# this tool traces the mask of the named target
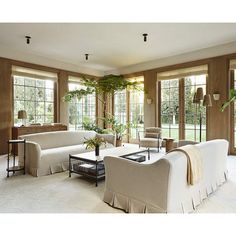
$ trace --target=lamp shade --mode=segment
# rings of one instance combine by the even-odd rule
[[[204,88],[201,87],[197,88],[196,96],[196,100],[199,101],[203,100],[203,89]]]
[[[206,94],[205,96],[204,94],[203,105],[204,106],[206,106],[211,107],[212,105],[211,97],[210,94]]]
[[[19,110],[18,113],[18,119],[26,119],[27,118],[27,114],[25,110]]]

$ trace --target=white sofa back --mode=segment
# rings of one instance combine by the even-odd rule
[[[96,132],[94,131],[57,131],[55,132],[50,132],[40,133],[25,135],[20,136],[21,139],[26,139],[26,141],[29,141],[34,142],[39,144],[42,150],[47,149],[65,146],[69,146],[74,145],[83,144],[86,138],[87,139],[92,138],[96,136]]]
[[[188,185],[187,180],[187,159],[184,153],[180,152],[171,152],[155,162],[147,164],[143,163],[136,163],[123,158],[108,156],[104,158],[104,162],[106,171],[104,201],[112,206],[123,209],[127,212],[133,212],[137,213],[146,212],[160,212],[164,213],[168,212],[181,213],[191,212],[206,198],[220,186],[226,180],[227,174],[226,162],[228,150],[228,141],[224,140],[213,140],[202,143],[196,145],[201,153],[203,163],[203,177],[196,185]]]

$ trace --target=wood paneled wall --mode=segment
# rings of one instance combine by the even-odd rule
[[[59,112],[59,117],[58,121],[63,124],[66,125],[68,125],[69,122],[68,117],[68,103],[67,103],[63,101],[63,97],[68,91],[68,76],[67,72],[63,71],[60,71],[58,74],[58,99],[59,109],[58,114]]]
[[[45,71],[54,72],[58,74],[58,79],[57,90],[58,88],[55,113],[56,111],[56,121],[62,123],[66,125],[68,124],[68,110],[67,108],[68,104],[63,102],[62,98],[68,90],[68,84],[67,86],[68,78],[68,74],[83,78],[84,74],[72,72],[44,66],[23,62],[0,57],[0,154],[7,154],[7,142],[11,137],[11,129],[13,125],[13,85],[11,77],[11,71],[12,65],[16,65]],[[99,77],[91,76],[91,77],[95,78]],[[89,77],[90,75],[85,75]]]
[[[215,102],[212,98],[212,107],[208,107],[208,114],[207,127],[208,125],[207,134],[207,139],[209,140],[219,138],[230,140],[229,131],[230,127],[229,126],[230,122],[229,121],[230,116],[229,115],[229,109],[227,109],[223,112],[220,111],[220,108],[223,102],[227,100],[229,92],[228,88],[229,84],[229,65],[228,61],[229,61],[227,57],[218,57],[220,58],[215,58],[210,61],[209,66],[209,72],[208,85],[207,90],[212,96],[214,92],[220,92],[220,100]]]
[[[145,92],[144,101],[144,121],[145,127],[157,126],[156,125],[156,114],[157,94],[156,84],[157,80],[156,72],[152,71],[146,71],[148,72],[144,72],[144,88]],[[151,98],[152,99],[152,103],[151,104],[147,104],[147,98]]]
[[[223,138],[230,141],[230,122],[229,109],[222,113],[220,109],[221,104],[228,98],[229,90],[229,59],[236,59],[236,53],[234,54],[226,55],[218,57],[205,59],[192,62],[183,63],[175,65],[139,72],[127,75],[124,77],[130,77],[140,75],[144,75],[144,86],[147,93],[145,94],[144,109],[145,115],[144,122],[145,126],[157,126],[158,120],[157,100],[158,96],[156,86],[156,73],[175,69],[195,66],[205,64],[209,65],[208,91],[211,95],[215,92],[220,92],[220,100],[216,101],[212,100],[213,106],[207,110],[208,116],[207,139]],[[58,112],[57,110],[58,117],[57,121],[66,124],[68,123],[67,104],[62,102],[62,98],[68,89],[67,85],[68,75],[71,73],[76,76],[83,76],[83,74],[75,73],[54,68],[47,67],[3,58],[0,58],[0,138],[0,154],[5,154],[7,151],[7,140],[11,138],[12,116],[12,92],[11,69],[12,65],[26,66],[31,68],[44,70],[58,73],[59,82],[58,83]],[[100,116],[102,105],[100,104],[96,107],[98,108],[97,115]],[[152,98],[152,104],[148,105],[145,98]]]
[[[7,142],[11,137],[12,116],[12,93],[11,72],[11,65],[8,61],[0,59],[0,154],[4,154],[7,153]]]
[[[228,107],[224,112],[220,112],[220,108],[223,102],[229,98],[229,61],[236,58],[236,53],[227,55],[211,58],[190,62],[180,64],[176,65],[163,67],[141,72],[144,76],[144,85],[147,92],[146,97],[152,97],[154,102],[153,104],[149,105],[145,102],[144,110],[145,112],[145,117],[144,121],[145,127],[150,126],[158,126],[158,113],[157,104],[158,92],[156,89],[156,81],[157,77],[156,74],[160,72],[183,68],[191,67],[206,64],[208,64],[208,73],[207,92],[211,95],[212,99],[212,107],[207,108],[207,140],[217,139],[219,138],[230,140],[230,115]],[[214,92],[220,92],[220,100],[215,102],[212,96]],[[130,75],[124,75],[128,77]]]

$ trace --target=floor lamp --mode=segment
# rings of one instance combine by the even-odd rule
[[[208,107],[212,106],[211,98],[210,94],[207,94],[203,96],[203,88],[199,87],[198,89],[197,87],[197,92],[195,92],[193,100],[193,103],[195,103],[197,107],[198,104],[199,114],[199,127],[200,125],[199,133],[200,131],[199,136],[199,140],[201,143],[202,135],[202,119],[201,108],[200,110],[202,101],[203,101],[203,104],[202,105]]]

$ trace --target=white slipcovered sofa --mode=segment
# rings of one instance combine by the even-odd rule
[[[152,163],[147,164],[137,163],[121,158],[109,156],[104,158],[106,174],[104,198],[105,202],[114,207],[122,209],[127,212],[142,213],[146,212],[161,213],[185,213],[194,211],[196,207],[222,184],[226,181],[227,177],[226,161],[228,150],[228,141],[219,139],[205,142],[195,145],[200,152],[202,159],[202,172],[203,176],[199,182],[193,185],[188,185],[186,176],[187,174],[187,159],[184,153],[177,151],[169,153],[162,158]]]
[[[26,172],[34,176],[40,176],[47,175],[63,171],[68,170],[69,164],[68,165],[69,154],[76,154],[91,151],[86,149],[86,145],[83,144],[86,139],[92,138],[96,136],[100,136],[104,138],[107,143],[105,147],[106,148],[114,147],[115,143],[115,136],[111,134],[98,134],[93,131],[58,131],[54,132],[38,133],[35,134],[23,135],[18,138],[26,140]],[[23,154],[22,145],[19,145],[19,162],[22,163],[23,161]]]

